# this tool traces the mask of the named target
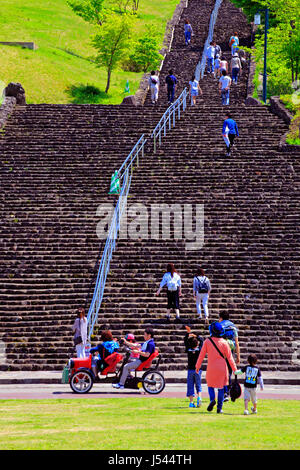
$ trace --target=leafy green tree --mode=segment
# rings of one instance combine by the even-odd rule
[[[99,26],[102,26],[105,17],[104,0],[70,0],[66,3],[73,9],[74,13],[81,17],[86,21],[92,24],[95,24]]]
[[[133,54],[130,55],[131,62],[135,64],[139,70],[146,72],[152,69],[156,69],[159,65],[163,57],[158,51],[159,47],[159,40],[155,29],[152,25],[148,25],[146,32],[143,36],[139,38],[135,45]]]
[[[103,24],[99,33],[94,36],[92,43],[98,53],[95,59],[99,67],[105,67],[107,72],[107,82],[105,92],[106,94],[110,87],[111,76],[112,72],[123,59],[128,55],[128,51],[130,48],[133,25],[133,15],[127,14],[120,15],[116,13],[111,13]]]

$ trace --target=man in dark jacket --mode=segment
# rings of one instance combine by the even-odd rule
[[[175,76],[173,75],[173,71],[169,69],[169,73],[166,78],[166,82],[168,98],[168,103],[172,103],[174,100],[175,90],[177,82],[177,80]]]

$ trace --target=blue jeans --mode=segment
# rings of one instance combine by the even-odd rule
[[[232,71],[232,78],[233,82],[237,83],[238,79],[239,71],[241,69],[237,68],[233,68]]]
[[[209,72],[213,73],[214,71],[214,58],[207,58],[207,70],[208,74]]]
[[[168,86],[167,90],[168,98],[168,102],[172,103],[174,100],[175,88],[174,86],[170,87]]]
[[[196,388],[196,392],[198,393],[202,391],[201,381],[202,371],[200,369],[198,375],[195,370],[188,370],[187,381],[187,397],[194,396],[195,396],[194,390],[194,386]]]
[[[218,389],[218,393],[217,408],[219,410],[223,409],[222,408],[224,397],[224,388],[220,389]],[[208,391],[210,400],[211,401],[215,400],[215,389],[212,387],[208,387]]]
[[[191,40],[191,33],[192,32],[188,31],[186,32],[185,33],[185,44],[188,45]]]
[[[229,99],[230,93],[229,89],[227,90],[221,90],[221,93],[222,105],[229,105]]]

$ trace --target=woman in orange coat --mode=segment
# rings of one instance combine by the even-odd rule
[[[215,388],[218,388],[218,397],[217,412],[222,414],[222,408],[224,397],[224,386],[229,384],[229,377],[226,359],[227,359],[233,372],[237,371],[237,368],[232,356],[230,348],[226,340],[222,339],[225,331],[222,325],[218,322],[214,322],[209,326],[210,338],[207,338],[204,342],[196,364],[196,372],[199,372],[202,363],[207,353],[208,359],[206,374],[206,380],[210,399],[210,403],[207,410],[211,412],[216,403],[215,396]]]

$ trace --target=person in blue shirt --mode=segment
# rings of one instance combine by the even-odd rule
[[[154,353],[155,349],[155,345],[153,337],[154,335],[152,328],[146,328],[144,332],[144,340],[145,340],[140,349],[133,349],[132,351],[139,354],[140,357],[134,361],[128,363],[124,366],[120,380],[120,382],[116,384],[113,384],[113,387],[119,389],[124,389],[124,385],[129,374],[131,370],[137,369],[141,363],[146,361],[150,355]]]
[[[177,84],[177,80],[175,76],[174,75],[172,70],[169,70],[169,73],[166,78],[166,82],[168,98],[168,103],[172,103],[174,100],[176,84]]]
[[[224,327],[225,333],[223,337],[228,343],[230,347],[232,354],[236,352],[236,363],[239,367],[240,361],[240,349],[238,337],[238,330],[234,323],[229,320],[229,314],[219,312],[219,322]],[[225,385],[224,390],[224,401],[229,401],[229,387]],[[231,373],[229,369],[229,386],[231,383]]]
[[[89,352],[93,355],[98,352],[98,358],[92,359],[92,363],[93,371],[97,377],[97,373],[109,365],[105,362],[105,358],[119,350],[119,343],[113,337],[111,331],[107,330],[103,330],[101,334],[100,341],[103,341],[95,347],[91,348]]]
[[[230,156],[231,154],[231,147],[233,146],[235,137],[238,137],[239,135],[238,127],[236,121],[232,118],[230,113],[229,112],[225,114],[225,118],[226,118],[223,123],[222,133],[226,146],[226,156]]]

